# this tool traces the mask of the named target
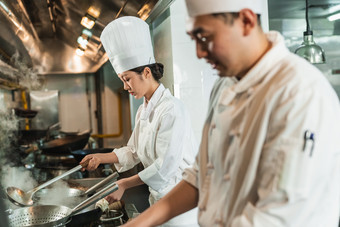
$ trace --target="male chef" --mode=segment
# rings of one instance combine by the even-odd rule
[[[243,226],[266,227],[297,226],[338,226],[340,199],[340,124],[340,109],[338,97],[329,83],[319,70],[304,59],[292,53],[285,47],[283,36],[274,30],[264,34],[260,22],[264,0],[186,0],[190,21],[188,33],[196,44],[196,51],[198,58],[203,58],[217,70],[221,78],[231,78],[235,84],[225,83],[225,79],[218,80],[211,94],[209,109],[203,132],[200,148],[194,167],[185,170],[183,180],[161,200],[126,226],[155,226],[198,205],[199,211],[198,219],[200,226],[215,226],[238,227]]]

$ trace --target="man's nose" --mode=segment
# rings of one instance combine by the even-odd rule
[[[203,44],[199,42],[196,41],[196,53],[198,58],[201,59],[199,58],[204,58],[208,56],[208,54],[207,47]]]

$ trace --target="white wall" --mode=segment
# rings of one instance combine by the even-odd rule
[[[187,14],[184,1],[175,1],[166,12],[153,22],[153,32],[155,56],[156,60],[165,65],[165,74],[166,80],[161,80],[164,85],[171,90],[174,96],[182,100],[187,107],[190,113],[193,129],[198,142],[201,138],[201,133],[207,110],[208,99],[213,82],[217,77],[213,72],[209,64],[202,60],[198,60],[196,56],[195,43],[186,35],[185,28]]]
[[[169,88],[173,94],[174,77],[173,76],[173,64],[172,41],[172,28],[170,16],[170,11],[168,10],[161,15],[161,16],[156,19],[151,28],[152,32],[154,48],[155,58],[157,62],[164,64],[164,72],[163,77],[160,81],[164,84],[165,87]]]
[[[180,0],[174,2],[170,7],[170,9],[152,23],[153,30],[155,56],[157,60],[165,64],[167,70],[165,86],[169,88],[173,88],[173,92],[174,96],[182,100],[188,108],[191,116],[193,128],[199,142],[201,138],[202,129],[206,115],[208,102],[212,86],[217,77],[217,73],[203,60],[196,57],[195,43],[189,37],[186,33],[186,21],[188,17],[185,2]],[[267,5],[264,5],[266,13],[261,18],[262,26],[264,31],[268,31],[268,20]],[[172,75],[173,79],[170,78]]]
[[[197,58],[196,53],[195,42],[190,39],[185,30],[186,26],[187,14],[186,6],[184,1],[175,1],[175,3],[171,5],[170,9],[171,19],[172,46],[174,79],[174,95],[185,103],[189,109],[193,125],[194,132],[199,142],[200,140],[203,126],[206,115],[209,96],[213,84],[218,75],[212,70],[210,65],[205,62],[205,60]]]

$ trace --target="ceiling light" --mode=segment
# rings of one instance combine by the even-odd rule
[[[91,31],[87,29],[83,29],[82,34],[83,34],[90,38],[92,37],[92,32]]]
[[[82,36],[79,36],[77,40],[78,44],[84,49],[86,49],[88,42],[88,40]]]
[[[78,47],[76,50],[76,54],[79,56],[83,56],[85,51],[85,49],[79,46]]]
[[[306,19],[306,30],[303,34],[303,42],[295,51],[296,54],[304,58],[313,64],[325,63],[325,55],[323,49],[314,42],[313,37],[313,32],[310,28],[308,18],[308,0],[306,0],[306,9],[305,13]]]
[[[334,14],[326,18],[330,21],[334,21],[340,19],[340,13],[336,13],[338,14]]]
[[[0,1],[0,6],[5,10],[7,14],[10,14],[10,12],[8,8],[4,2],[2,1]]]
[[[328,12],[331,13],[336,13],[334,12],[340,11],[340,4],[336,4],[338,5],[333,6],[329,8],[328,7]]]
[[[88,29],[92,29],[93,25],[94,27],[95,21],[96,19],[92,16],[88,14],[87,14],[82,18],[81,23],[84,27]]]
[[[141,19],[145,21],[149,16],[151,11],[151,6],[150,8],[148,4],[145,4],[137,13]]]
[[[91,15],[92,17],[97,18],[98,18],[100,14],[99,10],[92,6],[87,10],[87,13]]]

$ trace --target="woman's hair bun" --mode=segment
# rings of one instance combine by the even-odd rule
[[[132,69],[128,70],[130,71],[137,72],[135,73],[141,74],[143,71],[145,67],[151,68],[150,69],[154,79],[158,82],[163,77],[164,69],[164,65],[161,63],[153,63],[155,64],[151,64],[143,66],[142,66]]]
[[[163,77],[164,69],[164,65],[161,63],[155,63],[156,67],[155,68],[155,74],[157,75],[157,79],[155,78],[157,80],[161,79]]]

